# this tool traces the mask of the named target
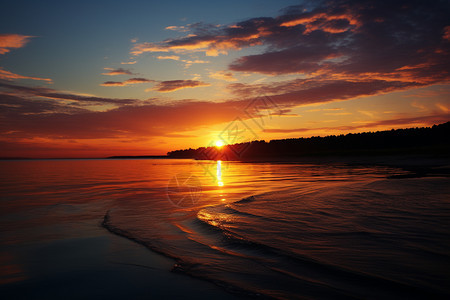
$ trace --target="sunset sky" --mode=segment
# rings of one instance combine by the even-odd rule
[[[0,157],[103,157],[113,155],[160,155],[172,150],[207,146],[222,137],[225,143],[347,133],[433,125],[450,121],[450,3],[446,1],[189,1],[17,1],[2,2],[0,16]],[[239,137],[228,141],[222,133],[231,127],[239,127]]]

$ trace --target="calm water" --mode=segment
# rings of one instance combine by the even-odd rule
[[[175,260],[172,271],[208,280],[236,294],[286,299],[319,298],[363,298],[367,299],[445,297],[450,296],[450,199],[450,178],[438,177],[387,179],[390,175],[403,173],[400,169],[384,167],[298,164],[259,164],[181,160],[44,160],[40,161],[0,161],[1,198],[0,207],[0,265],[5,270],[0,277],[0,285],[27,279],[26,264],[8,249],[29,243],[74,237],[97,232],[102,221],[104,229],[140,243]]]

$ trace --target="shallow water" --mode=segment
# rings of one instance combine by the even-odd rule
[[[237,294],[285,299],[306,298],[416,298],[449,296],[450,238],[450,201],[449,178],[438,177],[387,179],[391,175],[404,173],[400,169],[385,167],[307,164],[246,163],[181,160],[44,160],[40,161],[1,161],[0,233],[2,250],[12,245],[77,236],[80,231],[96,234],[100,221],[109,231],[138,242],[157,252],[176,259],[173,271],[209,280]],[[2,251],[2,261],[8,261],[13,254]],[[11,276],[3,276],[3,281],[11,280]],[[12,280],[21,280],[19,275]]]

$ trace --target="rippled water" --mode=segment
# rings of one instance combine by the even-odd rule
[[[388,179],[390,175],[402,173],[400,169],[384,167],[332,165],[218,162],[183,160],[49,160],[43,161],[1,161],[1,179],[0,226],[3,246],[37,240],[75,236],[82,226],[85,233],[90,227],[103,221],[105,229],[135,241],[176,260],[173,271],[205,279],[241,295],[268,297],[284,299],[307,298],[416,298],[449,296],[450,238],[450,179],[443,177]]]

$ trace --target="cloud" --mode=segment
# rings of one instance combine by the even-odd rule
[[[261,53],[240,57],[230,64],[230,70],[276,75],[285,74],[301,74],[309,76],[321,75],[333,79],[345,79],[361,81],[368,79],[377,79],[391,81],[417,82],[431,84],[448,80],[450,64],[450,51],[447,39],[447,17],[450,12],[449,2],[435,1],[427,3],[404,1],[381,2],[368,0],[364,1],[353,1],[344,1],[324,2],[309,9],[299,7],[273,20],[273,25],[266,30],[268,33],[263,43],[268,47]]]
[[[63,100],[72,101],[82,105],[105,104],[125,105],[130,104],[135,104],[141,101],[134,99],[124,99],[104,98],[63,92],[48,88],[36,87],[28,87],[0,82],[0,92],[3,91],[7,94],[23,97],[23,98],[38,97],[55,100]]]
[[[181,38],[171,39],[157,43],[143,43],[137,44],[132,48],[131,53],[133,55],[139,55],[146,52],[173,52],[177,53],[190,52],[203,52],[208,56],[216,56],[220,54],[227,54],[230,49],[236,50],[250,46],[259,45],[263,42],[258,41],[259,34],[257,31],[253,32],[243,32],[235,34],[225,32],[229,29],[232,30],[238,28],[224,27],[200,23],[198,23],[189,25],[189,30],[191,30],[195,33],[193,33]]]
[[[20,48],[24,46],[28,43],[30,38],[32,38],[32,36],[27,36],[16,34],[0,34],[0,54],[4,54],[10,52],[11,50],[9,49],[15,49]]]
[[[127,62],[121,62],[121,64],[126,65],[130,65],[135,64],[138,62],[136,61],[131,61]]]
[[[442,111],[446,113],[450,113],[450,106],[442,103],[436,103],[436,106]]]
[[[246,98],[217,102],[182,100],[170,103],[164,102],[159,99],[150,99],[143,101],[132,99],[101,98],[87,95],[81,95],[44,88],[32,88],[0,82],[0,143],[3,143],[0,152],[4,155],[14,155],[18,152],[6,150],[13,149],[33,152],[40,145],[52,144],[64,148],[63,140],[72,139],[85,141],[90,140],[121,139],[129,141],[135,139],[175,136],[203,127],[234,121],[238,115],[244,120],[249,117],[243,112],[252,99]],[[283,115],[289,115],[291,105],[295,105],[331,101],[328,97],[321,94],[320,90],[325,87],[329,96],[340,90],[351,90],[351,83],[343,82],[339,85],[316,87],[311,86],[304,92],[309,97],[301,98],[295,94],[284,93],[271,98],[279,107]],[[339,127],[332,130],[354,130],[360,128],[371,128],[371,126],[404,125],[408,126],[412,124],[427,125],[442,123],[450,119],[449,113],[443,114],[441,110],[434,115],[386,120],[351,126]],[[282,133],[306,131],[310,128],[299,128],[295,129],[266,129],[265,132]],[[103,111],[95,111],[89,106],[97,104],[114,104]],[[69,144],[66,149],[75,149]],[[44,151],[42,155],[50,155]],[[97,149],[102,148],[96,143]],[[380,90],[376,87],[372,90]]]
[[[192,65],[193,64],[200,64],[209,63],[209,61],[207,61],[196,59],[190,60],[180,59],[180,56],[174,55],[165,55],[161,56],[157,56],[156,58],[160,60],[172,60],[184,62],[186,68]]]
[[[42,114],[63,113],[67,114],[82,113],[88,112],[88,110],[82,108],[77,106],[69,105],[60,103],[52,100],[46,99],[29,99],[22,97],[11,95],[3,93],[0,93],[0,107],[8,114],[20,115],[25,116],[29,115]]]
[[[320,78],[316,79],[297,79],[289,81],[277,82],[265,84],[250,84],[234,83],[229,85],[229,89],[238,97],[242,99],[249,99],[263,95],[269,98],[279,106],[292,107],[304,105],[308,104],[321,103],[354,99],[360,97],[369,96],[416,87],[422,86],[423,84],[411,82],[372,80],[359,81],[345,80],[324,80]]]
[[[112,68],[103,68],[106,70],[110,70],[107,72],[101,74],[103,75],[107,75],[111,76],[120,75],[136,75],[129,70],[121,68],[116,69]]]
[[[382,120],[371,122],[364,123],[360,125],[340,126],[330,127],[308,128],[270,128],[272,129],[267,128],[262,131],[269,133],[291,133],[312,131],[325,130],[329,131],[334,130],[350,131],[368,128],[373,128],[379,126],[399,126],[399,125],[408,127],[409,126],[429,126],[442,123],[448,122],[450,119],[450,114],[441,114],[437,115],[433,115],[413,117]]]
[[[245,55],[233,61],[229,66],[229,70],[273,75],[298,74],[318,79],[360,81],[377,79],[387,81],[432,84],[449,80],[450,53],[448,16],[450,12],[450,3],[445,1],[431,1],[427,3],[416,1],[407,1],[343,0],[341,1],[304,1],[302,5],[288,8],[278,17],[262,17],[249,19],[230,25],[191,24],[186,27],[191,31],[187,35],[158,42],[136,43],[130,53],[137,55],[147,52],[183,53],[202,52],[209,56],[215,56],[248,47],[260,46],[257,54]]]
[[[238,101],[214,102],[185,100],[170,104],[154,104],[158,101],[146,102],[134,101],[135,105],[124,105],[105,111],[94,111],[48,99],[31,99],[24,96],[0,94],[0,134],[4,140],[7,136],[10,140],[25,138],[80,139],[131,138],[146,136],[168,136],[172,134],[181,134],[186,131],[197,129],[198,127],[229,122],[240,116],[245,117],[243,110],[248,104],[248,99]],[[384,120],[353,126],[335,127],[323,127],[322,129],[329,129],[352,130],[377,126],[422,124],[427,125],[442,123],[450,119],[449,113],[425,116]],[[266,129],[265,132],[278,133],[301,132],[311,130],[311,128],[298,128],[296,129]],[[117,102],[118,99],[109,99],[108,103]]]
[[[228,81],[232,82],[233,81],[237,81],[237,80],[233,75],[231,72],[223,71],[217,71],[215,72],[211,72],[209,73],[209,77],[211,78]]]
[[[156,81],[144,78],[132,78],[122,82],[108,81],[101,84],[99,85],[104,86],[126,86],[135,84],[146,83],[151,83]]]
[[[180,60],[186,64],[186,66],[189,66],[193,64],[202,64],[211,63],[208,61],[196,59],[192,59],[194,60]]]
[[[148,89],[148,91],[153,90],[161,92],[170,92],[186,88],[191,88],[205,86],[210,86],[210,84],[201,81],[195,80],[172,80],[168,81],[162,81],[157,84],[154,88]]]
[[[446,26],[444,29],[443,39],[450,41],[450,26]]]
[[[164,29],[169,30],[181,32],[183,32],[190,31],[188,30],[190,29],[185,26],[168,26]]]
[[[52,83],[52,79],[46,78],[35,77],[29,76],[25,76],[13,73],[9,71],[5,70],[1,67],[0,68],[0,79],[6,80],[23,79],[27,79],[41,81],[45,81],[49,83]]]
[[[23,47],[27,44],[32,36],[27,36],[16,34],[0,34],[0,55],[7,53],[11,51],[10,49],[15,49]],[[12,72],[6,70],[0,67],[0,79],[9,81],[17,79],[25,79],[41,81],[45,81],[48,83],[53,83],[51,79],[31,76],[27,76],[16,74]]]
[[[10,139],[32,137],[83,139],[128,138],[147,136],[166,136],[170,134],[180,134],[184,131],[192,130],[200,126],[216,124],[233,120],[241,112],[246,103],[238,102],[231,102],[215,103],[204,101],[178,101],[174,104],[165,104],[157,105],[150,102],[139,102],[135,105],[124,105],[106,111],[72,110],[68,108],[64,112],[65,106],[57,101],[47,101],[25,98],[21,96],[6,96],[0,95],[0,135],[4,137],[7,132],[13,132],[9,135]],[[117,102],[115,98],[107,102]]]
[[[323,47],[307,46],[301,45],[278,51],[273,51],[262,54],[252,55],[242,57],[233,62],[230,66],[230,70],[239,71],[261,73],[274,75],[294,73],[311,73],[318,70],[322,61],[334,56],[335,50],[330,47]]]
[[[162,60],[179,60],[180,58],[180,57],[175,55],[172,55],[168,56],[157,56],[157,59]]]
[[[352,10],[348,10],[343,13],[339,12],[323,12],[319,11],[305,12],[294,18],[288,21],[281,23],[280,26],[285,27],[292,27],[300,25],[304,26],[303,34],[308,34],[314,31],[319,30],[330,33],[340,33],[344,32],[348,30],[354,31],[360,27],[362,23],[359,19],[359,15],[352,14]]]

